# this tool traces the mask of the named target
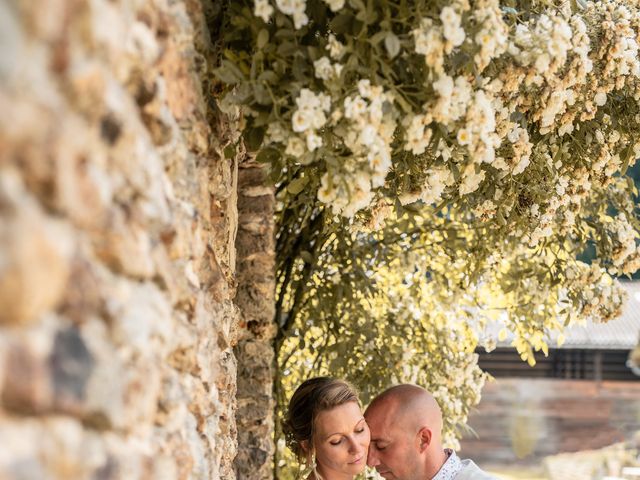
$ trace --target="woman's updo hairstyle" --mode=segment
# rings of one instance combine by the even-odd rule
[[[315,377],[304,382],[299,386],[291,398],[283,428],[288,446],[301,462],[307,459],[310,452],[305,452],[302,443],[306,441],[311,448],[314,430],[314,423],[318,413],[351,402],[358,402],[358,395],[356,390],[351,384],[344,380],[327,377]]]

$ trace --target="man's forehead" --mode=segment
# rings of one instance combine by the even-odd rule
[[[381,429],[388,430],[390,426],[397,422],[397,410],[392,402],[380,402],[371,406],[366,410],[365,415],[367,422],[372,430],[376,430]]]

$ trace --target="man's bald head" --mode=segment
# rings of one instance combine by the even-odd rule
[[[442,424],[442,415],[440,407],[432,394],[423,388],[415,385],[403,384],[387,389],[373,400],[365,412],[365,416],[377,416],[379,412],[384,415],[386,419],[392,423],[415,425],[428,425],[432,431],[435,440],[440,443]]]
[[[374,399],[364,413],[371,432],[371,442],[368,461],[369,465],[376,468],[383,477],[391,479],[410,480],[421,478],[432,478],[446,459],[442,446],[442,414],[438,403],[428,391],[416,385],[403,384],[389,388]]]

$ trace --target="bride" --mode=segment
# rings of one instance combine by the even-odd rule
[[[307,480],[351,480],[365,469],[370,438],[370,432],[363,416],[355,388],[345,381],[328,377],[317,377],[306,381],[298,387],[290,401],[284,428],[288,446],[310,470]]]

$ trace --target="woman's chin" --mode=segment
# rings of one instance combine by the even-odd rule
[[[354,472],[354,474],[358,474],[364,471],[366,467],[366,457],[362,457],[356,460],[356,461],[348,463],[349,471]]]

